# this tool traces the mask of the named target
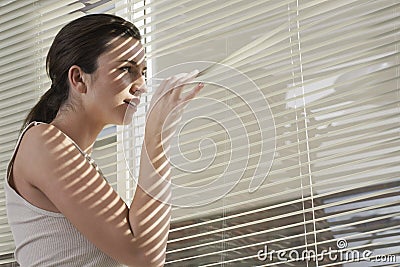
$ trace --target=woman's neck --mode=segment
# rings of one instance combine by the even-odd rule
[[[95,141],[100,132],[105,126],[86,117],[71,110],[59,113],[51,123],[74,141],[85,153],[89,154],[92,152],[92,148]]]

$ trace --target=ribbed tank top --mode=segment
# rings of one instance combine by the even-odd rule
[[[49,266],[66,267],[110,267],[123,266],[97,248],[76,229],[63,214],[44,210],[33,205],[18,194],[9,184],[9,178],[12,173],[13,162],[20,143],[25,132],[31,127],[41,122],[31,122],[22,132],[18,140],[11,159],[7,169],[7,175],[5,184],[6,202],[8,221],[12,231],[16,248],[14,253],[17,262],[23,267],[27,266],[32,267],[51,267]],[[87,155],[70,139],[81,153],[85,156]]]

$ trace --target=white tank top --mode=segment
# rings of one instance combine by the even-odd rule
[[[51,267],[49,266],[66,267],[110,267],[123,266],[97,248],[76,229],[63,214],[44,210],[33,205],[20,196],[9,184],[9,178],[12,173],[12,169],[15,156],[24,133],[32,126],[39,124],[39,122],[32,122],[23,130],[18,140],[7,170],[7,175],[5,184],[6,202],[8,221],[12,231],[16,248],[14,253],[17,262],[23,267],[27,266],[32,267]],[[81,153],[86,156],[84,152],[70,139]]]

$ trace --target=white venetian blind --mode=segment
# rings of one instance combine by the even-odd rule
[[[197,79],[207,84],[201,93],[188,107],[171,151],[171,160],[173,164],[174,204],[172,223],[168,244],[167,266],[397,266],[400,262],[400,155],[399,151],[400,107],[399,2],[394,0],[367,1],[363,0],[330,1],[316,0],[195,1],[191,0],[171,1],[145,1],[145,6],[135,10],[144,14],[134,19],[146,22],[141,28],[145,33],[148,61],[152,73],[149,77],[149,95],[158,86],[159,78],[196,68],[204,69],[212,62],[223,63]],[[136,144],[140,144],[143,131],[144,112],[139,112],[135,121]],[[279,259],[277,253],[265,257],[257,252],[267,249],[281,252]],[[317,252],[318,257],[307,260],[297,258]]]
[[[127,200],[131,199],[134,188],[130,172],[136,172],[144,124],[144,115],[153,90],[161,78],[177,72],[205,68],[212,61],[221,61],[229,67],[220,67],[199,78],[207,84],[200,96],[188,108],[183,121],[193,118],[181,131],[173,149],[173,183],[189,189],[185,192],[175,192],[174,201],[180,205],[174,208],[166,266],[374,266],[378,256],[387,256],[386,266],[397,266],[400,259],[391,257],[400,253],[399,240],[399,161],[399,78],[399,2],[394,0],[365,1],[303,1],[243,0],[221,1],[166,0],[148,1],[123,0],[119,1],[12,1],[0,0],[0,101],[1,109],[0,148],[0,173],[3,179],[23,119],[38,98],[50,85],[45,74],[45,56],[55,34],[68,21],[88,13],[113,13],[134,21],[143,34],[148,55],[149,77],[149,95],[143,98],[135,122],[136,135],[127,127],[106,127],[95,144],[94,157],[109,180]],[[371,250],[370,261],[360,262],[344,257],[333,260],[326,256],[321,259],[309,261],[290,259],[283,261],[275,257],[263,261],[257,258],[257,253],[267,245],[269,250],[282,251],[293,256],[307,252],[337,249],[337,240],[347,242],[348,252]],[[7,223],[4,204],[4,192],[1,191],[0,265],[12,262],[13,241]],[[218,201],[206,202],[216,196],[222,195],[232,186],[232,190]],[[197,202],[205,201],[202,206],[183,208],[182,205],[194,206]],[[256,191],[249,193],[250,181]],[[333,252],[332,256],[341,256],[339,252]]]
[[[0,173],[2,186],[6,173],[6,167],[13,151],[23,120],[42,94],[50,87],[50,82],[46,74],[45,58],[52,42],[58,31],[67,23],[86,14],[97,13],[103,13],[116,14],[129,19],[133,17],[133,1],[125,1],[101,0],[97,1],[73,0],[58,1],[46,0],[21,0],[16,1],[0,0],[0,113]],[[121,134],[115,126],[109,126],[103,130],[95,144],[93,156],[112,186],[120,192],[122,197],[126,199],[126,169],[125,161],[121,159]],[[1,186],[0,197],[0,265],[12,266],[14,247],[13,239],[7,221],[3,188]]]

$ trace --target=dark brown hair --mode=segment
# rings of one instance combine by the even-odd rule
[[[51,80],[52,84],[49,90],[45,92],[38,102],[32,109],[24,121],[24,126],[34,121],[49,123],[54,119],[60,108],[68,98],[69,94],[68,72],[70,67],[74,65],[79,66],[85,73],[92,74],[97,68],[97,60],[99,56],[107,50],[107,43],[116,37],[132,37],[138,40],[142,39],[139,30],[131,23],[117,16],[105,14],[92,14],[77,19],[69,23],[62,28],[56,36],[47,54],[46,63],[47,74]]]

